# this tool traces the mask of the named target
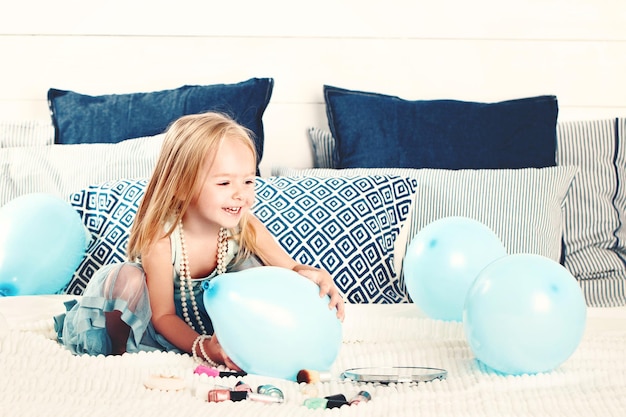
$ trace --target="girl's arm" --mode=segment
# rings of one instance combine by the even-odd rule
[[[142,255],[142,265],[145,271],[152,315],[151,321],[156,331],[163,336],[171,343],[183,351],[193,354],[192,349],[194,342],[199,335],[182,319],[176,315],[174,300],[173,278],[173,267],[171,263],[171,247],[169,238],[164,238],[156,242],[146,254]],[[216,337],[204,341],[205,350],[212,361],[225,364],[231,369],[240,370],[237,366],[230,360],[221,347]],[[195,354],[202,359],[202,351],[198,345]]]
[[[257,254],[266,265],[277,266],[294,270],[318,285],[320,289],[320,297],[327,295],[330,297],[329,309],[337,308],[337,317],[343,321],[345,314],[345,307],[343,299],[330,275],[327,271],[307,265],[300,264],[293,260],[285,250],[276,241],[274,237],[267,229],[260,220],[251,214],[249,222],[256,232],[256,241],[259,252]]]

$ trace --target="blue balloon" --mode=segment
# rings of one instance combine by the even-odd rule
[[[485,268],[475,280],[468,292],[464,312],[463,326],[469,344],[478,360],[497,372],[514,375],[529,374],[551,371],[565,361],[575,351],[583,336],[586,320],[586,302],[576,279],[559,263],[539,255],[529,254],[516,254],[497,260]]]
[[[406,288],[413,302],[428,316],[435,319],[461,322],[466,294],[471,284],[482,269],[493,261],[507,255],[506,249],[498,236],[488,227],[479,221],[469,218],[453,216],[439,219],[427,225],[416,234],[407,249],[403,263],[403,269]]]
[[[318,285],[290,269],[268,266],[262,266],[224,274],[211,280],[204,292],[203,299],[205,307],[212,320],[215,332],[224,351],[239,367],[248,373],[280,378],[295,381],[299,371],[304,369],[322,371],[328,371],[338,355],[342,341],[342,327],[335,310],[328,309],[329,297],[320,297]]]
[[[90,238],[77,211],[67,202],[53,195],[42,193],[33,193],[20,196],[8,202],[0,208],[0,296],[48,294],[56,293],[65,287],[83,258]]]

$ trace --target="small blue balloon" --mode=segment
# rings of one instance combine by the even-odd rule
[[[339,352],[342,340],[342,326],[334,310],[328,309],[329,297],[320,297],[318,285],[290,269],[268,266],[262,266],[224,274],[211,280],[203,296],[204,305],[212,321],[216,335],[226,354],[243,370],[252,374],[295,380],[299,371],[304,369],[322,371],[330,369]]]
[[[67,202],[53,195],[42,193],[32,193],[15,198],[0,208],[0,296],[50,294],[56,293],[66,286],[84,256],[89,240],[89,236],[77,211]]]
[[[581,341],[586,323],[586,302],[577,281],[563,266],[548,258],[532,254],[517,254],[505,257],[492,263],[481,272],[468,291],[464,312],[463,325],[468,342],[477,359],[488,367],[498,372],[511,375],[532,374],[553,370],[571,356]]]
[[[407,249],[403,263],[403,269],[406,288],[413,302],[428,316],[435,319],[461,322],[466,294],[471,284],[481,270],[496,259],[506,256],[507,252],[501,240],[489,227],[474,219],[453,216],[439,219],[427,225],[416,234]]]

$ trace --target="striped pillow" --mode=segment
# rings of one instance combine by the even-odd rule
[[[565,231],[564,235],[565,253],[564,264],[580,282],[589,304],[595,306],[614,306],[626,304],[626,228],[624,224],[626,217],[626,148],[623,144],[626,139],[625,134],[626,119],[613,119],[602,120],[572,121],[560,122],[557,128],[558,136],[557,163],[561,165],[577,165],[580,169],[571,191],[568,205],[565,210]]]
[[[325,130],[313,127],[308,129],[308,134],[313,152],[313,156],[314,168],[335,168],[338,164],[337,160],[338,156],[335,150],[335,140],[330,131]]]
[[[8,147],[31,146],[50,145],[54,143],[54,128],[50,120],[27,120],[25,121],[0,121],[0,148]]]
[[[621,226],[626,222],[626,189],[619,184],[626,184],[626,149],[621,145],[626,139],[626,118],[616,119],[558,122],[557,127],[557,164],[578,166],[580,170],[572,187],[564,213],[564,265],[579,281],[589,305],[603,307],[626,305],[626,227]],[[320,167],[335,168],[337,159],[334,147],[334,139],[330,131],[310,127],[309,136],[314,152],[314,159]]]
[[[91,184],[122,178],[145,178],[151,175],[162,144],[162,135],[151,137],[132,139],[114,144],[92,144],[58,145],[4,148],[0,149],[0,206],[21,195],[38,192],[46,192],[66,199],[70,194]]]
[[[570,166],[559,167],[487,170],[452,170],[396,168],[314,169],[299,170],[288,168],[275,168],[272,174],[286,176],[341,176],[364,175],[396,175],[415,178],[418,184],[407,244],[426,225],[440,218],[451,216],[464,216],[480,221],[492,229],[502,240],[509,254],[522,253],[535,253],[557,261],[561,260],[563,228],[563,206],[578,168]]]

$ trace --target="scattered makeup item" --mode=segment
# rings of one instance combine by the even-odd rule
[[[233,390],[236,391],[253,392],[252,388],[248,384],[241,380],[237,382]]]
[[[333,395],[325,396],[324,398],[328,400],[335,401],[336,401],[348,402],[344,394],[335,394]]]
[[[356,405],[362,402],[367,402],[372,398],[368,391],[360,391],[348,401],[343,394],[337,394],[328,396],[321,398],[318,397],[305,399],[303,405],[310,409],[325,409],[338,408],[344,405]]]
[[[267,403],[267,404],[274,403],[280,403],[284,402],[284,399],[278,397],[246,391],[237,391],[226,389],[213,389],[208,392],[207,399],[210,402],[218,402],[231,401],[236,402],[246,400]]]
[[[182,390],[186,388],[186,381],[182,378],[176,376],[162,375],[154,375],[154,374],[147,377],[144,381],[144,386],[149,389],[159,390],[164,391],[175,391]]]
[[[226,389],[213,389],[208,392],[207,398],[209,402],[213,402],[234,401],[234,402],[239,401],[246,400],[248,392],[242,391],[234,391]]]
[[[367,402],[371,399],[371,395],[366,391],[359,391],[356,395],[349,400],[349,404],[351,405],[355,405],[361,402]]]
[[[269,384],[265,384],[257,387],[257,393],[260,394],[278,398],[282,400],[284,400],[284,395],[282,391],[280,389],[273,385]]]
[[[425,367],[368,367],[366,368],[354,368],[345,370],[339,377],[343,380],[347,380],[359,382],[387,384],[394,383],[410,383],[429,382],[437,379],[442,380],[446,379],[448,373],[445,369]]]
[[[332,375],[328,372],[321,372],[313,370],[309,370],[303,369],[298,372],[296,379],[298,383],[302,383],[313,384],[320,382],[326,382],[332,380]]]
[[[246,392],[247,396],[246,399],[248,400],[266,403],[283,403],[285,398],[272,395],[268,395],[250,392]]]
[[[304,406],[310,409],[327,409],[338,408],[344,405],[348,405],[349,404],[346,398],[343,394],[338,394],[320,398],[319,397],[313,398],[309,398],[304,401]]]
[[[242,372],[232,371],[221,371],[218,369],[212,367],[208,367],[204,365],[198,365],[193,372],[196,374],[203,374],[212,377],[224,377],[235,376],[233,377],[244,376],[248,373],[241,371]]]

